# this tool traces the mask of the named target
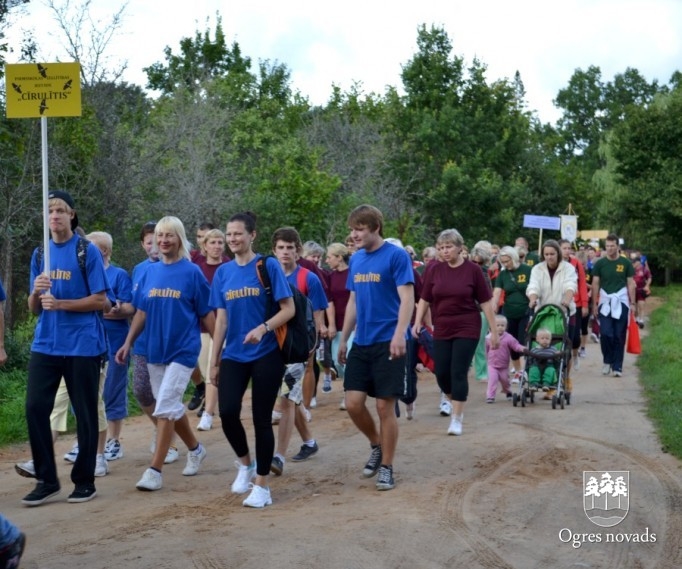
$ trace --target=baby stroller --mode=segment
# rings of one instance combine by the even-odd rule
[[[515,407],[520,400],[522,408],[526,406],[526,402],[534,403],[536,388],[530,384],[529,379],[531,365],[539,365],[543,369],[547,366],[553,366],[556,371],[556,384],[552,387],[555,391],[551,398],[552,409],[556,409],[557,404],[564,410],[564,404],[570,405],[571,393],[565,390],[565,384],[568,367],[571,356],[571,343],[569,338],[568,317],[563,308],[557,305],[548,304],[543,306],[532,316],[527,328],[527,346],[529,351],[539,347],[536,338],[537,331],[542,328],[548,329],[552,333],[551,346],[552,350],[548,350],[549,354],[529,355],[526,359],[525,371],[519,384],[518,391],[512,395],[512,402]]]

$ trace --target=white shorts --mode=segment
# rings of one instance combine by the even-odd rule
[[[306,367],[306,363],[295,363],[286,366],[281,388],[280,392],[281,396],[288,399],[297,405],[299,405],[303,398],[302,389],[302,385]]]
[[[185,408],[183,402],[183,397],[189,383],[194,368],[188,367],[174,362],[168,365],[156,364],[147,364],[152,392],[156,401],[156,405],[153,413],[154,417],[172,420],[179,420],[185,413]]]

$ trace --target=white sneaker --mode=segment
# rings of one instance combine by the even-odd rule
[[[28,460],[28,461],[15,464],[15,471],[20,475],[27,478],[36,478],[36,473],[33,459]]]
[[[619,371],[617,370],[613,372],[613,376],[616,377],[622,377],[622,371]]]
[[[96,465],[94,473],[94,477],[101,477],[105,476],[109,473],[109,469],[107,461],[103,454],[96,454]]]
[[[78,442],[75,442],[71,450],[67,452],[64,456],[64,460],[69,461],[67,462],[75,463],[79,453],[79,447]]]
[[[458,416],[453,416],[449,427],[447,431],[448,435],[453,435],[458,436],[462,435],[462,415]]]
[[[578,357],[574,358],[573,359],[573,368],[575,371],[579,371],[580,367],[580,358]]]
[[[238,470],[237,476],[231,487],[231,492],[237,494],[242,494],[248,491],[251,485],[251,480],[256,477],[256,466],[254,461],[251,465],[245,466],[240,461],[235,461],[235,465],[237,466]]]
[[[591,340],[595,343],[599,343],[600,342],[600,338],[599,337],[596,333],[592,332],[591,331],[590,336]]]
[[[200,421],[197,428],[200,431],[208,431],[212,428],[213,416],[209,413],[205,411],[202,414]]]
[[[442,398],[440,404],[440,408],[439,406],[441,416],[450,416],[452,413],[452,407],[450,402],[446,398]]]
[[[415,404],[414,402],[412,403],[407,405],[406,408],[406,419],[409,420],[413,420],[415,413]]]
[[[345,394],[339,405],[339,410],[347,410],[347,408],[345,398]]]
[[[182,472],[183,476],[192,476],[197,474],[199,470],[201,464],[205,458],[208,453],[205,448],[200,442],[198,448],[193,451],[189,451],[187,455],[187,462],[186,466]]]
[[[304,416],[306,420],[306,422],[311,422],[312,420],[312,415],[309,409],[304,406],[302,406]]]
[[[141,478],[136,485],[137,490],[149,491],[153,491],[158,490],[162,488],[162,474],[156,471],[151,468],[146,469]]]
[[[324,375],[323,382],[322,391],[325,393],[330,393],[332,390],[332,381],[330,373],[329,375]]]
[[[247,498],[243,502],[244,506],[256,508],[261,508],[272,504],[271,494],[269,487],[262,487],[254,484],[250,484],[251,492]]]
[[[106,442],[104,455],[107,461],[111,461],[121,459],[123,456],[123,451],[119,440],[114,439],[110,439]]]
[[[609,374],[611,370],[611,365],[609,364],[603,364],[601,371],[602,375],[609,375]]]
[[[315,409],[317,406],[317,402],[316,397],[313,397],[311,400],[310,405],[310,409]]]
[[[510,371],[511,379],[511,384],[514,385],[518,385],[520,382],[521,372],[515,370],[511,372]]]
[[[282,413],[278,411],[274,410],[272,412],[272,424],[275,425],[279,424],[280,421],[282,417]]]
[[[164,464],[170,464],[176,462],[179,458],[179,452],[176,446],[170,446],[166,456],[164,460]]]

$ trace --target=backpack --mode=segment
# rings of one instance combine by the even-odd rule
[[[285,364],[306,363],[310,355],[315,349],[317,341],[317,333],[313,316],[312,302],[307,298],[307,269],[300,267],[297,276],[297,287],[289,284],[292,292],[295,308],[295,314],[293,318],[274,330],[283,360]],[[266,310],[266,319],[275,313],[271,284],[266,265],[267,257],[261,257],[256,263],[259,281],[265,289],[268,299],[268,304]]]

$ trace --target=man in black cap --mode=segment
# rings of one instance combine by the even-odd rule
[[[60,491],[50,427],[50,415],[60,379],[64,377],[71,402],[76,416],[79,453],[71,472],[71,479],[75,486],[67,501],[74,503],[89,501],[96,496],[94,476],[98,434],[98,415],[97,408],[100,367],[107,348],[101,313],[106,303],[106,292],[109,287],[101,255],[97,247],[74,233],[78,220],[73,199],[66,191],[51,191],[49,195],[49,227],[51,235],[49,254],[50,266],[45,268],[45,255],[40,247],[35,250],[31,259],[29,309],[38,316],[29,364],[26,403],[26,416],[31,447],[38,482],[34,490],[24,497],[22,503],[28,506],[39,506]]]

